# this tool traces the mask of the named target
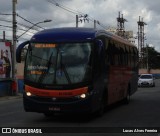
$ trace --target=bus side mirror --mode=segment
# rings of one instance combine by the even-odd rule
[[[21,63],[21,54],[23,49],[26,45],[30,43],[31,42],[27,41],[22,43],[17,47],[16,52],[16,59],[17,63]]]

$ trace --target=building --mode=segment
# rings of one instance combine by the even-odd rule
[[[10,40],[2,39],[0,39],[0,96],[8,95],[12,95],[13,93],[12,87],[13,83],[12,76],[12,57],[11,46],[12,44]]]

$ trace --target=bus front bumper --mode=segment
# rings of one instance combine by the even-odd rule
[[[23,96],[23,100],[24,108],[26,112],[31,112],[48,113],[91,113],[97,110],[97,106],[96,103],[97,103],[94,98],[93,95],[87,96],[88,97],[81,99],[83,98],[74,98],[64,99],[62,98],[57,100],[56,98],[51,98],[33,97],[29,97],[24,94]]]

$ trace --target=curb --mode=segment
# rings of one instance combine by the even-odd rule
[[[23,97],[23,95],[21,94],[16,94],[18,95],[8,96],[2,96],[0,97],[0,101],[3,101],[15,99],[19,99]]]

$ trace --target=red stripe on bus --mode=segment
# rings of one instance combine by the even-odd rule
[[[36,88],[26,85],[25,86],[25,92],[29,92],[34,95],[40,96],[51,97],[68,97],[80,95],[84,93],[87,93],[88,89],[88,87],[79,88],[70,90],[49,90]]]

